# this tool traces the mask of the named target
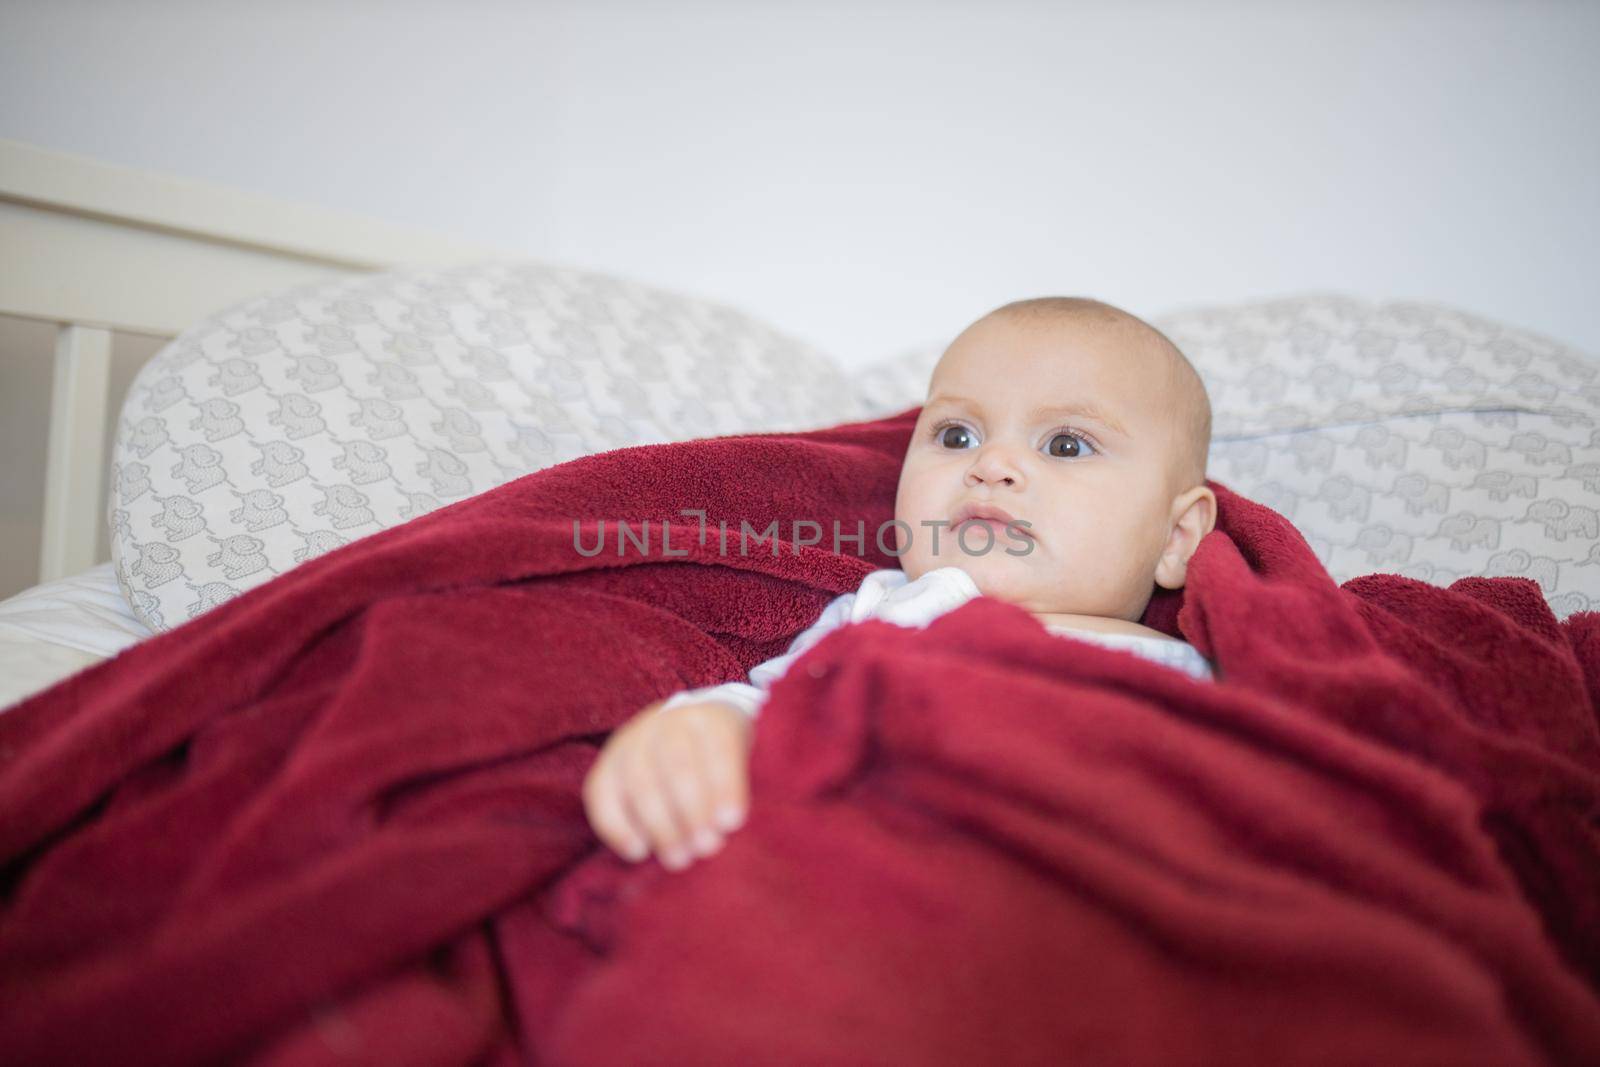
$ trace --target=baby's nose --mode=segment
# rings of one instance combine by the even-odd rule
[[[982,483],[1015,486],[1021,479],[1020,468],[999,450],[990,450],[976,458],[968,472],[968,484]]]

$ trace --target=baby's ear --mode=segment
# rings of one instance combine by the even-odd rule
[[[1208,486],[1200,485],[1181,494],[1174,500],[1171,511],[1172,529],[1156,568],[1155,581],[1164,589],[1179,589],[1185,585],[1187,565],[1202,538],[1214,528],[1217,508],[1214,492]]]

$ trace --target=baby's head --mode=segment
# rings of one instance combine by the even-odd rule
[[[895,517],[911,528],[909,539],[901,529],[899,563],[911,580],[935,568],[956,565],[970,574],[981,591],[1033,611],[1139,621],[1156,585],[1175,590],[1184,584],[1188,560],[1215,522],[1216,497],[1204,484],[1211,418],[1209,401],[1199,375],[1171,341],[1143,320],[1105,303],[1081,298],[1047,297],[1010,303],[978,319],[951,343],[937,365],[900,475]],[[983,526],[974,524],[958,543],[955,522],[968,505],[989,505],[1028,525],[1028,546],[997,525],[992,549]],[[952,524],[939,530],[937,554],[928,521]]]

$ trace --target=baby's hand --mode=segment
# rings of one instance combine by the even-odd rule
[[[753,731],[752,719],[733,706],[704,700],[659,711],[659,702],[649,706],[611,734],[585,780],[583,793],[586,815],[599,838],[625,858],[636,863],[654,851],[666,868],[676,871],[692,863],[692,853],[709,857],[722,847],[722,832],[730,832],[743,824],[748,802],[748,761]]]

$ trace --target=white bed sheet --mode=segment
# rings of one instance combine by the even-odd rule
[[[0,710],[9,706],[152,635],[152,631],[134,615],[115,579],[110,561],[79,574],[38,585],[0,602]]]

